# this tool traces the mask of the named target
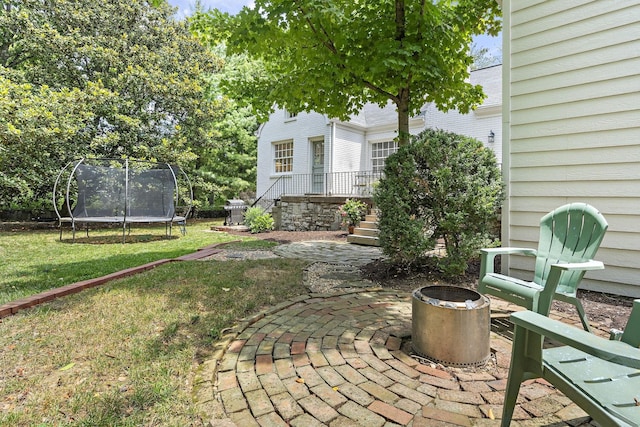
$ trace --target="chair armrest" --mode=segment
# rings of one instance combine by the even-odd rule
[[[583,270],[587,271],[588,270],[600,270],[605,268],[603,263],[599,261],[589,260],[589,261],[577,263],[566,263],[552,264],[551,268],[559,268],[563,270],[570,271]]]
[[[487,253],[485,254],[496,256],[494,255],[511,254],[520,254],[534,256],[537,254],[537,250],[530,248],[508,247],[499,247],[497,248],[487,248],[481,249],[481,253]]]
[[[510,318],[516,326],[546,337],[584,352],[603,360],[633,368],[640,369],[640,350],[620,341],[612,341],[602,338],[584,330],[567,325],[561,322],[531,311],[514,312]]]
[[[494,260],[497,255],[502,255],[517,254],[531,256],[536,256],[537,252],[535,249],[514,247],[501,247],[497,248],[485,248],[480,250],[481,254],[481,265],[479,279],[482,280],[486,274],[494,272]]]
[[[539,306],[538,313],[548,313],[551,305],[552,298],[556,290],[560,280],[561,275],[563,271],[578,271],[597,270],[604,269],[604,264],[598,261],[590,260],[589,261],[576,263],[562,263],[552,264],[540,299],[541,302],[546,301],[545,306]]]

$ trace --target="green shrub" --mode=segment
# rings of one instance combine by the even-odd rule
[[[249,227],[251,233],[259,233],[273,230],[274,224],[274,220],[270,214],[263,214],[263,215],[256,217],[254,221]]]
[[[264,209],[258,206],[253,206],[255,207],[248,207],[244,213],[244,224],[248,226],[258,217],[264,214]]]
[[[251,207],[247,209],[244,215],[244,222],[246,226],[248,226],[251,233],[257,233],[269,231],[273,229],[274,225],[274,220],[271,215],[265,212],[263,208],[257,206],[255,207]]]
[[[414,199],[418,192],[420,186],[415,174],[416,166],[413,157],[407,149],[401,149],[395,154],[388,157],[385,163],[385,178],[381,178],[374,194],[375,205],[378,210],[377,214],[380,245],[392,263],[408,266],[414,263],[424,256],[425,252],[435,247],[435,240],[430,232],[429,219],[421,213],[419,201]]]
[[[375,193],[375,202],[379,212],[378,216],[381,246],[392,262],[406,266],[417,263],[426,256],[427,251],[433,249],[438,238],[443,238],[446,246],[446,256],[438,260],[438,264],[445,274],[452,276],[464,273],[468,261],[476,255],[478,249],[490,243],[495,236],[491,234],[503,196],[503,186],[499,167],[492,151],[485,148],[481,142],[469,137],[439,130],[429,129],[414,137],[411,144],[404,146],[386,160],[385,173]]]

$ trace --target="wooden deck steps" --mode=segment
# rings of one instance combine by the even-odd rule
[[[355,244],[371,246],[380,246],[378,237],[379,231],[377,227],[377,217],[374,209],[371,214],[366,215],[365,220],[360,222],[359,226],[355,228],[354,233],[347,237],[347,242]]]

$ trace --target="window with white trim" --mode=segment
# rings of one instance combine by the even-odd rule
[[[287,142],[274,143],[274,173],[292,173],[293,157],[293,141],[289,141]]]
[[[385,163],[386,158],[390,155],[396,152],[398,148],[397,141],[388,141],[376,142],[371,144],[372,153],[371,157],[372,163],[372,170],[375,172],[379,172],[383,171]]]

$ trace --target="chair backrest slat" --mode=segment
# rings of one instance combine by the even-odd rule
[[[560,207],[544,216],[540,222],[540,238],[535,268],[534,279],[535,283],[545,283],[552,264],[559,263],[582,262],[594,259],[601,242],[608,227],[606,220],[596,209],[585,203],[572,203]],[[585,271],[563,272],[557,290],[561,292],[574,292],[583,276]]]

